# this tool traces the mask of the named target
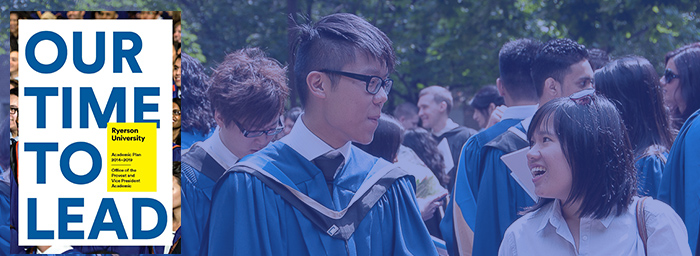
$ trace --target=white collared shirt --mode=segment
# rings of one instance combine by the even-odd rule
[[[305,114],[301,114],[297,119],[294,126],[289,134],[280,139],[280,142],[284,143],[303,156],[307,160],[311,161],[320,156],[336,151],[343,155],[344,159],[341,166],[345,164],[349,156],[351,142],[349,141],[339,148],[335,149],[333,148],[308,129],[304,123],[302,117]]]
[[[434,135],[439,137],[440,136],[446,132],[450,131],[460,126],[451,119],[449,117],[446,121],[446,125],[445,126],[442,130],[435,132],[433,132]]]
[[[73,249],[71,246],[63,245],[56,245],[52,246],[45,251],[42,252],[42,251],[37,248],[36,252],[38,253],[36,254],[62,254],[67,251]]]
[[[560,200],[556,200],[534,212],[529,213],[515,221],[507,230],[499,249],[499,256],[514,255],[645,255],[644,246],[638,232],[636,213],[636,204],[639,198],[635,197],[632,203],[625,212],[618,216],[614,216],[614,212],[609,216],[603,219],[581,218],[580,223],[579,248],[577,253],[572,234],[561,212]],[[646,224],[648,237],[647,243],[648,255],[691,255],[688,243],[687,231],[683,222],[671,207],[660,201],[648,199],[645,203]]]
[[[203,149],[218,163],[226,170],[235,164],[240,158],[233,154],[223,143],[220,136],[221,129],[218,126],[212,136],[199,144],[199,146]]]

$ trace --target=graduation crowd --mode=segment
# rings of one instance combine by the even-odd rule
[[[181,56],[182,79],[180,111],[181,162],[177,162],[181,228],[185,234],[181,247],[183,255],[697,255],[700,226],[700,120],[700,43],[690,44],[666,53],[664,73],[660,74],[645,57],[633,56],[612,59],[602,52],[563,38],[542,42],[526,38],[506,42],[499,51],[499,75],[494,86],[483,87],[470,102],[480,131],[462,126],[448,117],[455,103],[449,89],[435,85],[421,89],[417,103],[401,103],[391,115],[381,112],[394,83],[389,77],[398,63],[389,38],[376,27],[354,14],[336,13],[324,17],[314,23],[297,25],[293,30],[294,70],[287,77],[287,68],[258,48],[246,48],[227,54],[208,76],[200,62],[183,52]],[[291,78],[303,106],[285,110],[290,93],[288,82]]]
[[[700,43],[693,43],[667,53],[664,73],[660,75],[649,61],[639,55],[612,59],[603,51],[586,47],[566,38],[542,42],[523,38],[504,44],[498,54],[500,74],[495,86],[482,88],[470,102],[481,131],[461,126],[448,117],[454,104],[451,92],[443,86],[429,86],[420,91],[418,103],[401,103],[391,115],[380,113],[394,82],[389,78],[396,62],[389,37],[361,18],[350,14],[334,14],[295,29],[293,79],[303,107],[283,111],[289,94],[285,67],[255,47],[228,54],[208,78],[200,65],[183,53],[182,225],[187,234],[182,247],[186,255],[519,255],[691,255],[697,251],[700,222],[700,192],[697,188],[698,116],[700,100]],[[524,177],[510,169],[526,170]]]

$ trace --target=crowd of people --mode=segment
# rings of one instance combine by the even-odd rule
[[[180,205],[180,161],[181,113],[182,109],[181,100],[181,39],[180,11],[126,11],[122,12],[112,11],[61,11],[57,12],[45,11],[30,12],[24,11],[11,11],[10,16],[10,40],[11,44],[10,59],[10,114],[8,119],[10,132],[2,133],[9,135],[10,146],[8,152],[2,151],[3,159],[9,155],[8,166],[0,166],[0,170],[10,170],[6,172],[0,171],[4,175],[0,176],[0,191],[8,193],[0,201],[0,208],[7,201],[7,209],[12,209],[12,218],[5,223],[11,223],[11,230],[6,230],[8,233],[0,232],[0,237],[9,243],[4,248],[10,248],[11,254],[38,253],[48,254],[57,253],[73,254],[82,253],[118,253],[127,254],[180,253],[181,230]],[[19,89],[20,83],[18,53],[19,19],[164,19],[173,21],[172,34],[172,102],[173,106],[172,115],[173,139],[172,143],[173,167],[173,231],[173,244],[169,246],[17,246],[16,243],[10,246],[11,236],[16,235],[18,226],[16,198],[18,180],[20,171],[18,167],[19,121]],[[8,191],[3,191],[5,184]],[[7,212],[3,207],[1,212]]]
[[[288,95],[284,66],[254,47],[228,54],[209,79],[198,62],[185,71],[183,129],[189,134],[183,154],[183,227],[189,232],[182,251],[189,255],[283,254],[414,255],[537,255],[541,254],[690,255],[697,251],[700,223],[697,178],[698,129],[696,122],[700,89],[700,42],[668,52],[664,74],[659,76],[650,62],[639,55],[613,59],[601,49],[590,49],[567,38],[542,42],[523,38],[505,43],[498,54],[500,74],[495,85],[482,87],[470,102],[480,131],[461,126],[448,117],[454,104],[451,92],[443,86],[429,86],[420,91],[418,102],[399,104],[392,114],[380,113],[394,82],[389,78],[396,62],[390,40],[382,32],[359,17],[349,14],[334,14],[295,29],[293,75],[303,107],[283,111]],[[521,177],[516,177],[502,158],[521,152],[525,159],[519,164],[530,171],[534,190],[529,193]]]
[[[646,59],[638,55],[614,59],[600,49],[592,49],[566,38],[541,42],[531,39],[517,39],[504,44],[497,55],[499,75],[494,84],[482,87],[469,103],[479,130],[462,126],[449,117],[455,103],[449,88],[436,85],[421,89],[417,102],[400,103],[391,114],[381,112],[394,82],[389,78],[398,62],[390,39],[376,27],[354,14],[336,13],[293,29],[294,71],[288,76],[286,67],[259,48],[244,48],[229,54],[208,74],[196,59],[180,51],[180,22],[173,29],[173,159],[177,161],[173,168],[174,220],[178,225],[174,247],[186,255],[652,255],[698,255],[700,224],[700,161],[697,156],[700,148],[700,42],[692,43],[667,53],[663,75]],[[290,108],[288,79],[293,79],[302,106]],[[516,169],[527,169],[528,177],[517,176]],[[521,155],[514,166],[503,160]],[[10,120],[17,111],[15,91]],[[18,138],[16,123],[8,134]],[[94,16],[119,16],[95,12]]]

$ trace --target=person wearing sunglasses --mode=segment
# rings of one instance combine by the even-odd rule
[[[438,255],[422,219],[416,201],[412,176],[402,169],[385,160],[373,156],[352,145],[352,141],[365,145],[371,142],[385,103],[393,83],[388,77],[394,70],[396,57],[389,38],[376,27],[354,14],[338,13],[323,17],[314,24],[297,26],[294,30],[297,40],[293,41],[295,82],[304,110],[289,134],[260,151],[242,159],[219,179],[213,192],[210,220],[201,249],[204,255]]]
[[[194,144],[182,157],[182,227],[186,233],[182,248],[183,255],[197,255],[209,215],[210,204],[214,185],[221,175],[241,158],[264,148],[283,128],[279,116],[283,111],[285,102],[289,94],[289,89],[287,85],[286,70],[279,62],[266,56],[264,52],[257,48],[246,48],[227,55],[214,71],[210,79],[210,85],[207,94],[217,126],[212,136],[205,140]]]
[[[623,120],[614,104],[604,97],[589,92],[553,100],[540,107],[533,118],[527,133],[529,148],[527,155],[527,165],[531,172],[538,203],[524,210],[525,214],[508,227],[498,253],[499,256],[516,255],[674,255],[691,256],[687,240],[687,234],[681,219],[669,206],[660,201],[649,198],[642,199],[637,196],[636,172],[634,166],[634,158]]]
[[[699,153],[700,147],[700,43],[696,42],[670,52],[666,55],[666,71],[661,80],[665,94],[666,105],[671,107],[671,113],[675,120],[676,124],[682,124],[671,149],[661,182],[657,199],[664,201],[674,208],[686,225],[690,247],[696,255],[700,254],[700,204],[698,200],[700,193],[700,161]]]
[[[496,255],[506,229],[514,221],[519,217],[518,213],[525,207],[533,205],[534,201],[510,174],[512,172],[501,159],[501,156],[527,147],[528,143],[525,137],[532,116],[528,116],[502,134],[485,144],[482,154],[484,158],[476,201],[473,255]],[[571,96],[577,98],[583,95],[592,93],[593,70],[588,60],[588,53],[585,46],[579,44],[569,39],[555,39],[547,42],[539,48],[532,61],[530,74],[538,97],[540,106],[554,99]]]
[[[675,128],[679,129],[688,117],[700,107],[700,65],[697,64],[700,62],[700,42],[687,45],[675,50],[668,52],[665,57],[666,68],[660,80],[664,94],[664,101],[671,113]]]

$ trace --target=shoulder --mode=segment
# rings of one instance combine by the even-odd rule
[[[485,147],[489,147],[498,149],[505,152],[512,152],[523,148],[529,146],[529,143],[516,134],[508,130],[503,133],[497,136],[489,142],[485,144]]]
[[[465,137],[465,139],[479,132],[474,129],[463,126],[458,126],[457,128],[453,129],[453,132],[456,134],[453,136]]]
[[[674,210],[667,204],[661,201],[656,199],[649,198],[644,201],[644,211],[647,216],[647,219],[660,218],[680,218]],[[636,204],[632,206],[636,207]]]

